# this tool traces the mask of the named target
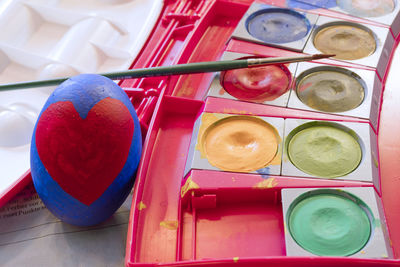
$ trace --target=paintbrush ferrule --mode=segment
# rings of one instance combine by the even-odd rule
[[[248,59],[248,66],[251,67],[257,67],[264,66],[272,64],[279,64],[290,63],[308,61],[331,57],[335,55],[315,54],[317,55],[311,55],[292,57],[283,57],[263,58],[254,58]]]

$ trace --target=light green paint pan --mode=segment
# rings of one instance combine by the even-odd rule
[[[287,146],[287,150],[290,161],[300,170],[311,175],[324,178],[332,178],[344,176],[350,173],[356,169],[360,163],[362,158],[362,151],[360,145],[353,135],[337,127],[327,124],[321,125],[315,124],[300,130],[294,129],[290,136],[292,136],[289,141]]]

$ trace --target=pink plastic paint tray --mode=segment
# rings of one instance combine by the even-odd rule
[[[126,247],[126,266],[359,266],[400,266],[400,227],[396,224],[400,219],[400,210],[396,195],[400,188],[398,156],[400,151],[398,115],[400,95],[389,60],[382,73],[377,73],[379,81],[384,86],[377,100],[379,120],[375,129],[367,119],[270,105],[215,97],[206,97],[209,87],[215,77],[215,73],[125,80],[120,83],[130,97],[138,113],[144,135],[144,149],[136,180]],[[277,118],[284,121],[295,120],[315,121],[347,125],[355,124],[370,128],[372,165],[378,170],[378,185],[362,179],[350,180],[345,177],[338,179],[322,179],[305,175],[292,176],[279,174],[242,173],[191,168],[185,176],[185,169],[196,121],[203,113],[216,113],[237,116],[254,116],[262,118]],[[138,68],[194,62],[218,60],[227,52],[263,56],[293,56],[303,52],[238,38],[231,38],[253,1],[243,0],[175,1],[165,1],[156,26],[131,67]],[[356,202],[360,200],[368,206],[368,220],[374,228],[368,242],[363,248],[349,256],[318,256],[296,245],[289,235],[286,216],[290,209],[289,204],[300,201],[298,196],[316,190],[323,190],[318,192],[335,192],[337,196]],[[259,5],[268,4],[270,8],[290,8],[301,13],[307,12],[319,17],[318,10],[308,10],[302,1],[265,1]],[[334,59],[314,62],[331,66],[376,72],[375,67]],[[2,204],[30,182],[29,172],[0,197]],[[367,26],[382,27],[377,23],[341,14],[327,12],[326,16]],[[396,47],[389,42],[385,56],[392,59]],[[392,69],[400,69],[400,65],[393,64]],[[285,149],[283,133],[281,147]]]
[[[152,88],[159,93],[151,120],[145,126],[147,131],[142,158],[137,175],[128,233],[126,252],[126,266],[335,266],[400,266],[400,229],[396,223],[400,218],[399,206],[396,197],[400,184],[397,177],[400,170],[397,161],[400,145],[397,137],[400,131],[396,118],[398,111],[397,103],[400,95],[388,72],[378,76],[377,82],[387,86],[380,93],[378,106],[379,122],[376,130],[367,119],[335,113],[328,113],[275,106],[259,103],[207,96],[208,90],[215,77],[214,73],[128,80],[122,82],[122,87],[143,88]],[[377,183],[361,179],[350,179],[345,176],[335,179],[326,179],[308,175],[288,175],[251,172],[222,171],[217,168],[187,167],[191,149],[196,151],[196,133],[202,114],[218,114],[215,116],[251,116],[266,120],[279,118],[283,121],[307,121],[345,125],[357,125],[367,130],[371,141],[363,151],[364,155],[369,152],[372,162],[368,167],[377,169]],[[292,56],[302,52],[231,37],[253,1],[216,1],[188,1],[166,2],[162,16],[151,37],[132,67],[136,68],[193,62],[217,60],[222,58],[229,52],[255,56]],[[287,216],[292,204],[308,194],[331,192],[339,198],[345,197],[356,203],[366,203],[373,230],[368,242],[362,248],[348,256],[319,256],[300,246],[290,236]],[[333,59],[317,62],[323,65],[372,71],[377,70],[366,65]],[[294,7],[297,12],[308,12],[299,8],[295,1],[260,1],[276,8]],[[372,25],[366,20],[346,16],[337,18]],[[388,53],[391,60],[395,49],[394,44]],[[281,145],[285,151],[285,132]],[[195,166],[209,166],[202,163]]]

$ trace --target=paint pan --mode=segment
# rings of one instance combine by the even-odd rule
[[[399,13],[400,9],[398,1],[394,0],[348,0],[326,1],[300,0],[296,0],[296,2],[301,2],[315,7],[316,8],[322,8],[341,13],[364,19],[386,25],[391,28],[391,29],[395,38],[399,34],[400,30],[400,17]],[[321,13],[325,12],[321,9]]]
[[[365,86],[362,80],[353,73],[342,71],[344,69],[333,69],[315,70],[308,74],[304,74],[296,81],[296,93],[298,97],[303,103],[316,110],[327,112],[343,112],[355,109],[364,102],[365,94]]]
[[[346,175],[354,171],[358,166],[362,157],[361,146],[353,136],[339,128],[328,125],[316,125],[297,131],[290,139],[287,145],[287,150],[290,161],[299,169],[309,174],[325,178],[334,178]]]
[[[285,234],[287,256],[340,256],[374,258],[383,258],[392,257],[388,240],[383,211],[378,203],[380,201],[372,187],[357,187],[344,189],[330,188],[282,189],[282,205],[286,229]]]
[[[310,29],[310,24],[304,15],[292,10],[277,8],[265,8],[252,13],[246,20],[247,31],[254,37],[266,43],[287,43],[297,41],[305,37],[308,33]]]
[[[192,169],[200,169],[250,173],[271,174],[280,175],[281,151],[281,137],[283,133],[283,119],[251,116],[221,114],[219,113],[203,113],[198,119],[195,124],[192,137],[185,169],[185,175]]]
[[[290,119],[285,119],[285,132],[284,147],[282,165],[282,175],[287,176],[348,180],[363,181],[373,183],[379,193],[380,189],[377,154],[376,136],[368,123],[342,122],[340,123],[325,121]]]
[[[260,67],[241,69],[230,70],[222,72],[220,78],[220,82],[226,92],[240,100],[249,101],[258,103],[266,101],[272,101],[279,97],[283,94],[288,91],[291,80],[290,72],[284,64],[278,64],[274,65],[269,65]]]
[[[291,204],[287,213],[287,225],[292,238],[304,249],[316,255],[323,256],[349,256],[354,254],[361,250],[366,244],[370,237],[373,223],[370,219],[372,216],[371,212],[367,205],[355,196],[348,197],[348,196],[339,191],[326,189],[322,190],[311,191],[301,195]]]
[[[253,3],[242,18],[236,28],[232,35],[233,38],[242,39],[263,44],[299,51],[303,50],[306,42],[309,37],[318,16],[317,15],[300,12],[285,8],[279,8],[272,6],[259,3]]]
[[[305,53],[329,53],[337,55],[333,59],[375,68],[381,78],[384,76],[394,43],[393,36],[389,33],[389,29],[381,27],[345,21],[323,16],[319,16],[316,26],[311,37],[308,41],[304,50]]]
[[[286,107],[289,96],[289,91],[292,81],[292,73],[295,73],[296,64],[278,64],[261,67],[232,70],[222,72],[216,76],[212,82],[208,91],[207,96],[211,96],[216,97],[272,105]],[[222,57],[222,60],[232,60],[242,58],[246,58],[255,57],[250,55],[232,52],[225,52]]]
[[[364,58],[370,56],[375,52],[377,45],[373,32],[361,25],[353,24],[349,24],[337,24],[325,25],[318,30],[313,37],[313,43],[316,48],[323,53],[335,54],[335,59],[346,60],[355,60]]]
[[[292,108],[344,115],[347,116],[369,119],[374,129],[377,129],[381,93],[382,91],[382,85],[375,71],[351,68],[345,68],[336,66],[305,62],[306,63],[298,63],[293,86],[288,103],[288,107]]]

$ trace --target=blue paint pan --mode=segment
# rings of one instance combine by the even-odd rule
[[[266,43],[277,43],[277,44],[294,42],[306,37],[310,30],[311,26],[309,20],[303,15],[293,10],[277,8],[266,8],[255,12],[248,17],[246,21],[246,28],[250,35]]]
[[[299,12],[285,8],[279,8],[264,4],[258,3],[253,3],[249,8],[238,24],[231,37],[235,39],[239,39],[281,48],[302,52],[314,26],[317,20],[317,15],[304,12]]]

